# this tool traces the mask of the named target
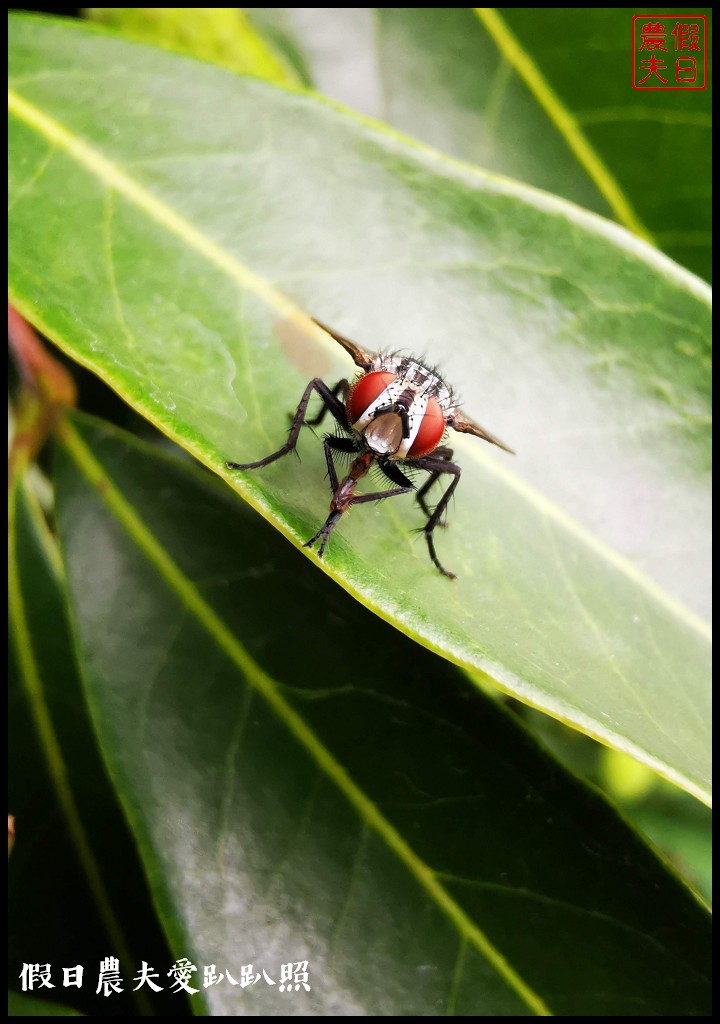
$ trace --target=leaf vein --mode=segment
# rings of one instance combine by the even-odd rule
[[[98,489],[102,501],[180,600],[285,725],[298,743],[340,790],[358,814],[365,827],[371,828],[398,857],[428,896],[449,919],[457,930],[485,957],[510,988],[539,1016],[553,1015],[550,1009],[493,944],[484,932],[449,895],[436,876],[349,775],[306,722],[286,701],[275,681],[254,662],[243,646],[141,520],[134,509],[119,491],[85,443],[66,420],[61,429],[61,440],[70,456],[91,485]]]

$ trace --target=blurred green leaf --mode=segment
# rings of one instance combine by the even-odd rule
[[[629,821],[662,850],[666,857],[700,894],[708,904],[712,904],[712,810],[656,775],[651,776],[653,783],[642,796],[635,794],[624,797],[622,782],[619,788],[607,777],[606,766],[608,760],[623,756],[540,712],[523,705],[515,705],[515,710],[537,738],[566,768],[603,790]],[[644,766],[632,761],[634,769]]]
[[[307,379],[320,373],[332,382],[353,370],[343,352],[309,322],[304,309],[373,348],[424,346],[464,388],[466,410],[522,452],[516,461],[464,438],[452,439],[465,470],[448,533],[438,539],[441,557],[460,577],[456,585],[439,576],[410,532],[423,521],[409,500],[358,510],[335,533],[324,561],[305,553],[361,601],[415,639],[529,702],[650,764],[705,800],[709,793],[709,633],[688,607],[705,610],[708,575],[709,313],[706,287],[621,230],[558,201],[448,161],[312,98],[67,23],[12,17],[10,281],[13,301],[48,337],[114,387],[128,402],[233,485],[298,546],[316,531],[328,504],[323,453],[309,435],[302,441],[303,467],[287,460],[255,474],[227,474],[225,459],[256,459],[277,447]]]
[[[142,958],[168,959],[167,949],[150,906],[149,895],[134,845],[99,756],[77,673],[57,554],[35,502],[22,481],[11,491],[9,563],[10,662],[9,681],[10,750],[9,755],[9,807],[15,818],[16,837],[9,863],[9,927],[8,966],[10,983],[19,988],[23,963],[50,963],[54,990],[40,989],[45,999],[71,1000],[88,1013],[107,1014],[108,1001],[95,993],[99,962],[108,955],[120,958],[126,992],[112,996],[113,1012],[129,1014],[140,1009],[146,1016],[150,1003],[141,995],[133,997],[129,983]],[[85,978],[82,990],[62,988],[62,967],[84,966]],[[65,1009],[33,1011],[31,1001],[22,1015],[75,1013]],[[182,1000],[172,999],[174,1013],[183,1014]],[[165,1000],[155,997],[152,1004],[162,1009]],[[11,1007],[11,1015],[21,1015],[19,1007]]]
[[[120,31],[129,38],[161,45],[208,60],[238,72],[255,75],[282,84],[290,85],[296,83],[297,77],[253,29],[242,9],[170,8],[165,9],[151,8],[89,8],[83,13],[95,22]]]
[[[58,518],[86,687],[106,758],[136,835],[176,954],[239,977],[241,964],[252,964],[278,982],[281,963],[308,960],[311,992],[283,994],[263,982],[242,990],[226,983],[205,990],[210,1015],[529,1015],[704,1014],[707,996],[707,914],[603,800],[560,768],[506,711],[471,688],[449,664],[410,642],[338,591],[229,492],[210,479],[100,424],[76,417],[56,465]]]
[[[632,16],[646,13],[646,8],[536,8],[250,9],[252,21],[270,40],[299,55],[304,72],[322,92],[451,154],[563,196],[617,221],[656,243],[681,264],[709,279],[711,264],[711,91],[634,91],[631,86]],[[677,14],[682,8],[653,9],[655,14]],[[687,14],[712,14],[710,9],[686,8]],[[667,67],[674,68],[675,55],[669,53]]]
[[[72,1015],[82,1015],[80,1012],[58,1004],[13,992],[8,992],[8,1016],[31,1016]]]
[[[662,781],[644,765],[614,749],[608,748],[602,748],[600,763],[600,774],[605,789],[609,792],[620,802],[639,800],[648,795],[657,785],[662,785]]]
[[[712,812],[678,791],[667,786],[665,791],[657,798],[648,801],[646,805],[627,808],[627,816],[654,843],[661,848],[674,868],[690,881],[708,903],[712,904],[712,871],[713,867],[712,850]]]

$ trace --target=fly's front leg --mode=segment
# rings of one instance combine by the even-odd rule
[[[459,466],[442,457],[436,458],[432,455],[418,460],[415,464],[418,468],[431,472],[431,482],[441,474],[449,474],[454,477],[426,523],[424,530],[430,556],[433,562],[442,574],[452,579],[456,579],[456,575],[445,569],[438,559],[435,548],[433,536],[433,531],[440,521],[459,482],[461,474],[461,470]]]
[[[345,403],[350,387],[349,383],[346,379],[342,379],[329,391],[336,399],[339,394],[342,394],[343,414],[345,411]],[[306,419],[305,424],[312,427],[319,425],[321,423],[329,409],[328,403],[325,401],[317,415],[311,419]],[[347,420],[345,415],[345,423],[342,425],[347,425]],[[336,420],[338,417],[334,412]]]
[[[411,486],[396,489],[353,496],[346,503],[342,509],[331,506],[331,511],[326,521],[311,539],[305,543],[305,547],[311,548],[320,541],[318,556],[322,557],[331,533],[341,518],[346,508],[352,505],[381,500],[390,497],[407,493],[415,489]],[[337,496],[339,487],[335,487],[333,495]],[[325,448],[330,460],[329,448]]]
[[[320,541],[318,552],[318,557],[322,558],[331,533],[341,518],[343,513],[340,511],[332,511],[324,523],[312,538],[305,543],[303,547],[310,548],[314,547],[317,542]]]
[[[347,421],[344,404],[330,388],[320,378],[315,378],[307,385],[296,411],[290,430],[287,442],[275,452],[257,461],[245,464],[227,461],[226,468],[236,470],[249,470],[263,467],[277,460],[295,449],[301,428],[306,421],[305,417],[309,401],[314,390],[320,395],[324,403],[323,412],[329,411],[334,417],[343,429],[347,429]]]
[[[415,488],[411,486],[382,491],[363,494],[353,497],[351,501],[352,505],[381,500],[398,495],[409,493]]]
[[[416,498],[421,508],[427,517],[430,518],[432,513],[425,500],[425,496],[433,485],[441,477],[441,472],[437,470],[431,472],[429,476],[417,493]],[[431,457],[434,459],[439,459],[445,462],[451,461],[453,457],[453,450],[449,447],[443,446],[434,450]],[[447,527],[447,516],[440,526]]]
[[[342,452],[348,454],[357,452],[359,449],[359,443],[353,438],[342,438],[330,435],[324,438],[324,451],[332,493],[335,494],[339,487],[339,483],[337,472],[332,453],[334,451]]]

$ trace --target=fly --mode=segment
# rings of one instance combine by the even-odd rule
[[[476,436],[514,454],[510,448],[459,411],[452,392],[437,372],[411,356],[372,354],[317,321],[313,321],[348,352],[361,372],[351,385],[345,378],[331,388],[318,377],[308,383],[295,413],[287,442],[277,451],[253,463],[226,462],[228,470],[251,470],[264,467],[295,450],[302,425],[317,426],[329,412],[345,436],[326,435],[323,442],[332,495],[329,513],[323,525],[303,546],[311,548],[318,544],[318,557],[322,557],[332,532],[350,506],[372,502],[416,491],[416,499],[428,520],[423,529],[432,562],[445,577],[456,578],[438,560],[433,535],[460,481],[461,469],[453,460],[453,450],[442,443],[449,429]],[[394,487],[385,490],[358,494],[355,489],[375,464]],[[449,483],[436,507],[429,509],[425,495],[436,481],[450,478]],[[334,458],[335,453],[355,456],[346,475],[340,480]],[[419,491],[403,470],[411,468],[429,473]],[[314,392],[323,400],[320,412],[312,419],[307,419],[307,407]]]

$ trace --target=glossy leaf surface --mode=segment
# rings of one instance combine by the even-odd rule
[[[620,230],[559,201],[453,163],[309,97],[73,25],[12,18],[10,286],[17,306],[76,359],[95,370],[136,408],[220,474],[297,545],[309,538],[325,516],[328,498],[321,447],[308,432],[301,442],[302,466],[287,460],[255,474],[228,475],[223,461],[258,458],[277,447],[308,377],[319,373],[331,382],[354,371],[343,353],[307,321],[309,312],[368,346],[425,348],[463,390],[466,410],[522,453],[515,459],[459,437],[455,449],[464,471],[447,532],[437,539],[441,557],[460,577],[456,585],[438,576],[413,530],[424,520],[408,498],[358,510],[337,530],[321,567],[370,608],[422,643],[526,700],[641,758],[706,800],[708,796],[708,633],[691,609],[705,610],[708,574],[708,307],[705,287]]]
[[[10,992],[11,1015],[76,1014],[59,1004],[56,1010],[33,1009],[37,1000],[74,1004],[87,1013],[148,1014],[151,1006],[142,991],[133,996],[130,981],[143,957],[169,967],[168,950],[152,909],[151,900],[133,842],[101,760],[78,675],[61,568],[56,546],[25,483],[20,479],[11,491],[9,550],[10,665],[9,670],[9,808],[15,819],[15,839],[9,865],[8,979],[13,988],[21,989],[23,964],[50,964],[50,989],[38,982],[25,995]],[[109,955],[118,958],[125,981],[122,993],[112,993],[111,1000],[96,992],[100,962]],[[184,999],[162,996],[151,1003],[155,1012],[185,1015]],[[83,966],[82,988],[63,987],[63,968]]]
[[[457,8],[315,9],[255,8],[250,14],[257,28],[294,58],[299,71],[324,93],[456,156],[555,193],[617,221],[656,244],[683,265],[709,279],[711,268],[711,90],[632,90],[632,15],[647,13],[643,8],[533,8],[487,9]],[[673,21],[664,21],[666,50],[657,53],[666,69],[659,74],[674,83],[676,60],[697,60],[698,83],[708,46],[676,53]],[[686,17],[712,14],[708,8],[688,8]],[[679,14],[678,8],[653,9],[655,14]],[[641,21],[636,31],[636,47],[643,43]]]
[[[507,711],[472,688],[454,668],[386,626],[337,589],[221,485],[102,426],[79,418],[58,461],[58,518],[86,687],[100,741],[138,841],[175,953],[240,978],[242,964],[252,964],[260,982],[244,989],[226,982],[203,990],[211,1015],[513,1015],[705,1012],[707,915],[606,802],[555,763]],[[281,964],[308,960],[310,991],[279,993]]]

